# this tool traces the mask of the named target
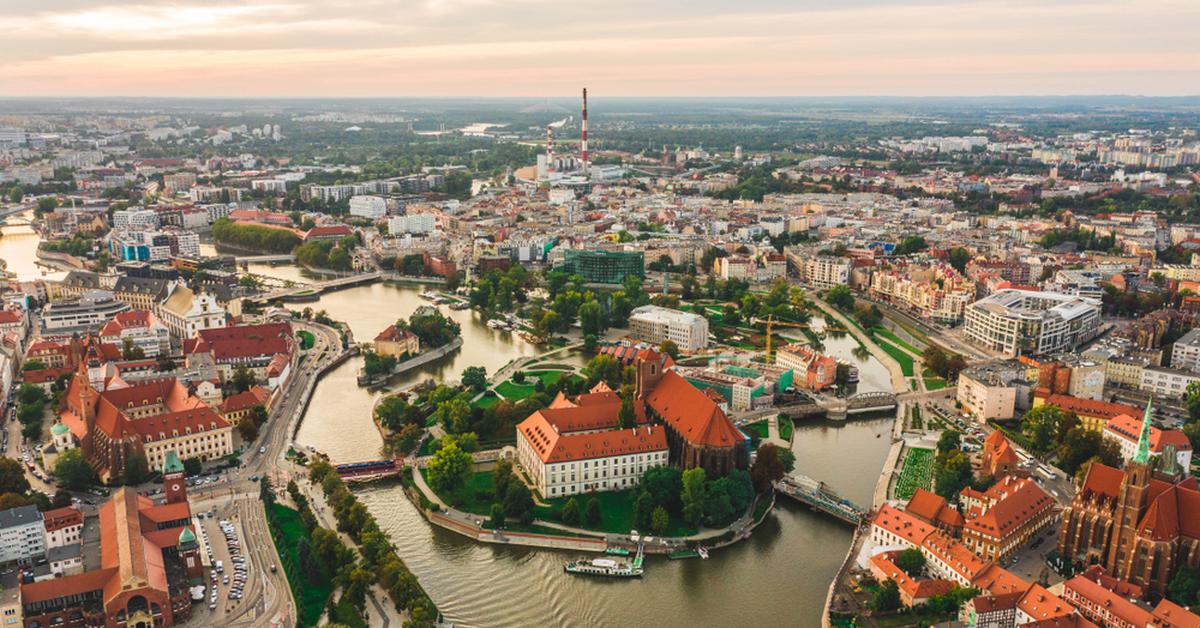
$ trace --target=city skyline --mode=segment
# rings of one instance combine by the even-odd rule
[[[754,2],[731,7],[714,2],[659,2],[649,6],[626,2],[564,6],[539,0],[434,0],[401,7],[377,1],[259,0],[242,3],[165,2],[154,0],[32,3],[23,0],[0,7],[0,16],[9,27],[0,54],[0,97],[30,96],[331,97],[556,97],[573,95],[583,83],[604,96],[980,96],[1129,94],[1151,96],[1192,95],[1200,81],[1200,56],[1189,34],[1200,21],[1200,6],[1179,0],[1131,0],[971,5],[929,2],[853,2],[829,10],[814,3]]]

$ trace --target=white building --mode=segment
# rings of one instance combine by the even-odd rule
[[[287,182],[282,179],[259,179],[251,181],[251,185],[252,189],[258,191],[262,191],[274,194],[284,194],[287,190],[286,186]]]
[[[1142,427],[1142,419],[1126,415],[1120,415],[1108,421],[1102,431],[1103,438],[1115,442],[1119,447],[1123,461],[1127,462],[1135,456]],[[1149,439],[1151,456],[1161,456],[1168,444],[1175,448],[1177,459],[1182,469],[1189,470],[1193,452],[1189,438],[1182,432],[1177,430],[1163,430],[1151,425]]]
[[[205,293],[196,294],[182,282],[173,284],[168,295],[160,305],[158,313],[160,319],[177,338],[190,338],[198,331],[226,326],[226,311],[218,304],[213,296]]]
[[[1157,395],[1179,398],[1184,395],[1188,386],[1193,382],[1200,381],[1200,373],[1175,369],[1166,367],[1146,366],[1142,371],[1142,377],[1139,388],[1144,391]]]
[[[709,330],[707,320],[701,315],[651,305],[634,308],[629,319],[629,327],[631,335],[640,340],[657,345],[666,340],[672,340],[683,352],[695,352],[707,347]]]
[[[964,334],[966,339],[976,345],[1009,357],[1024,355],[1041,355],[1072,350],[1098,333],[1100,320],[1100,304],[1098,300],[1058,293],[1005,289],[992,294],[970,305],[965,312]]]
[[[349,205],[349,213],[354,216],[358,216],[373,219],[381,218],[387,214],[387,205],[385,199],[381,197],[372,195],[357,195],[350,198]]]
[[[102,324],[114,316],[129,309],[127,304],[114,298],[111,292],[98,290],[86,292],[76,300],[52,302],[44,305],[41,317],[42,328],[49,332],[58,331],[83,330],[94,328]]]
[[[146,230],[159,228],[160,223],[159,216],[155,211],[146,209],[127,209],[114,212],[113,217],[113,230],[117,231],[136,230]]]
[[[801,274],[801,280],[820,289],[828,289],[838,285],[848,285],[853,262],[849,258],[817,255],[805,260]]]
[[[1194,328],[1174,343],[1172,351],[1171,368],[1195,372],[1200,372],[1200,328]]]
[[[586,493],[592,491],[621,490],[636,486],[647,469],[668,464],[668,450],[665,427],[660,426],[645,426],[628,429],[612,429],[597,431],[566,431],[574,427],[571,422],[563,422],[562,429],[546,417],[555,415],[555,407],[534,413],[517,427],[517,461],[540,494],[548,498]]]
[[[393,235],[405,233],[418,234],[425,234],[433,232],[436,228],[437,224],[436,216],[429,214],[410,214],[408,215],[394,216],[388,219],[388,231]]]
[[[0,563],[6,564],[13,562],[27,563],[36,557],[43,556],[46,550],[45,533],[42,515],[33,504],[0,511]]]

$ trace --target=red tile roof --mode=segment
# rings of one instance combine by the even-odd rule
[[[897,536],[916,547],[921,546],[928,536],[934,532],[933,526],[921,520],[915,516],[900,510],[888,504],[883,504],[872,518],[872,524]]]
[[[1141,409],[1131,405],[1101,401],[1059,394],[1051,394],[1046,397],[1045,403],[1077,414],[1105,418],[1112,418],[1124,414],[1131,414],[1136,415],[1141,413]]]
[[[1192,447],[1189,438],[1180,430],[1162,430],[1151,425],[1150,430],[1150,449],[1156,453],[1161,453],[1166,444],[1170,444],[1175,446],[1176,451],[1191,451]],[[1126,414],[1122,414],[1108,421],[1104,428],[1105,432],[1122,439],[1136,443],[1140,437],[1142,425],[1142,419]]]
[[[255,325],[217,328],[198,331],[195,337],[184,341],[184,354],[204,352],[206,348],[213,353],[214,359],[219,362],[272,355],[289,353],[293,344],[293,333],[289,322]]]
[[[666,371],[662,378],[646,398],[647,405],[678,434],[692,444],[720,448],[726,448],[741,444],[745,438],[713,400],[674,371]]]
[[[964,528],[994,539],[1004,539],[1015,530],[1034,518],[1043,515],[1053,508],[1054,499],[1035,483],[1027,479],[1020,479],[1009,476],[984,492],[984,498],[995,503],[978,516],[967,520]]]
[[[555,463],[651,452],[665,452],[667,448],[666,432],[660,427],[649,426],[627,429],[611,429],[599,431],[573,432],[560,432],[548,421],[542,412],[536,412],[516,427],[544,463]]]
[[[922,488],[918,488],[914,493],[905,507],[905,511],[918,517],[927,522],[935,525],[939,524],[953,528],[962,528],[964,521],[962,514],[950,507],[949,503],[941,496]]]

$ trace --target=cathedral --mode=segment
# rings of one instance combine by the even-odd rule
[[[1144,586],[1149,594],[1161,597],[1178,566],[1200,566],[1200,484],[1180,467],[1172,446],[1160,456],[1150,457],[1151,408],[1147,404],[1135,454],[1122,470],[1096,462],[1091,465],[1070,505],[1063,512],[1057,550],[1063,557],[1083,566],[1099,564],[1112,576]]]

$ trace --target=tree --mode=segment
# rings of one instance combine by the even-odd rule
[[[1065,419],[1067,413],[1057,406],[1046,404],[1032,409],[1025,413],[1021,421],[1021,430],[1030,440],[1033,448],[1040,453],[1050,452],[1058,443],[1061,422]]]
[[[925,567],[926,563],[926,559],[922,552],[914,548],[909,548],[900,552],[895,561],[896,566],[914,579],[919,578]]]
[[[956,430],[947,429],[942,432],[937,443],[937,453],[945,453],[959,450],[961,445],[961,434]]]
[[[854,296],[849,287],[843,284],[839,284],[831,288],[825,293],[825,300],[831,305],[841,310],[849,311],[854,307],[855,301]]]
[[[24,190],[19,186],[14,186],[9,189],[8,198],[10,202],[15,203],[19,203],[23,200],[24,196]]]
[[[505,459],[501,459],[497,461],[493,474],[493,491],[496,496],[503,496],[507,493],[508,484],[514,480],[511,462]],[[520,481],[518,478],[514,481]]]
[[[651,467],[643,473],[640,485],[643,491],[651,495],[654,503],[673,512],[681,512],[682,472],[680,468],[668,466]]]
[[[784,465],[779,455],[779,450],[773,443],[763,443],[757,450],[756,458],[751,468],[750,473],[754,488],[759,494],[764,494],[773,488],[775,483],[781,479],[785,473]]]
[[[589,362],[586,368],[589,375],[589,388],[599,382],[604,382],[614,389],[619,386],[621,375],[621,367],[619,362],[611,355],[605,354],[594,356]]]
[[[465,368],[462,374],[462,384],[476,393],[482,392],[487,386],[488,382],[487,377],[486,368],[481,366],[472,366]]]
[[[652,513],[655,507],[653,498],[647,491],[641,491],[635,501],[634,508],[634,524],[640,528],[645,529],[649,527],[651,522]]]
[[[237,366],[233,373],[230,382],[237,392],[243,392],[249,389],[256,384],[256,379],[253,372],[244,366]]]
[[[591,299],[581,305],[578,310],[578,316],[582,331],[585,335],[590,334],[598,336],[604,332],[607,327],[603,309],[597,300]]]
[[[899,608],[901,604],[901,599],[899,593],[897,584],[892,580],[888,580],[875,592],[870,604],[872,609],[879,612],[888,612],[893,611]]]
[[[905,237],[894,249],[892,253],[897,256],[913,254],[925,250],[928,246],[924,238],[918,235],[911,235]]]
[[[965,273],[967,264],[972,260],[972,255],[968,250],[962,247],[956,247],[948,253],[948,260],[951,266],[956,269],[959,273]]]
[[[245,417],[238,423],[237,428],[244,442],[249,443],[254,441],[257,437],[259,433],[259,425],[248,417]]]
[[[948,500],[953,500],[962,489],[970,486],[973,476],[971,464],[968,458],[960,450],[945,455],[942,463],[935,473],[935,492]]]
[[[30,404],[39,401],[43,401],[45,398],[44,390],[39,386],[33,384],[25,383],[17,389],[17,398],[19,403],[26,404]]]
[[[202,471],[202,461],[198,458],[190,457],[183,460],[182,463],[184,467],[186,475],[193,477],[199,475]]]
[[[651,517],[651,529],[657,534],[662,534],[667,528],[669,524],[669,515],[666,509],[662,506],[657,506],[653,511]]]
[[[1200,603],[1200,568],[1181,565],[1169,582],[1167,589],[1167,598],[1182,606],[1188,606]]]
[[[701,466],[683,471],[682,480],[683,487],[681,494],[682,507],[684,520],[693,525],[698,525],[703,518],[706,493],[706,472]]]
[[[789,473],[794,470],[796,457],[795,452],[790,449],[776,447],[776,451],[785,473]]]
[[[574,497],[570,497],[566,502],[561,512],[561,519],[564,524],[571,525],[577,525],[580,519],[580,515],[578,503]]]
[[[673,341],[668,339],[663,341],[659,346],[659,350],[663,353],[670,356],[673,360],[677,360],[679,358],[680,350],[677,344]]]
[[[533,510],[534,504],[532,496],[527,486],[522,481],[511,481],[508,485],[504,499],[504,511],[507,516],[519,519],[522,523],[527,525],[533,521]]]
[[[492,529],[499,529],[503,527],[506,520],[503,507],[498,503],[494,503],[491,505],[490,516],[490,522]]]
[[[1058,452],[1058,465],[1068,474],[1074,475],[1087,461],[1095,459],[1109,466],[1120,466],[1121,458],[1119,447],[1113,440],[1104,438],[1100,432],[1090,430],[1082,426],[1077,426],[1070,429],[1064,438]]]
[[[460,449],[456,442],[451,441],[443,446],[434,454],[427,467],[428,477],[431,485],[440,492],[451,493],[457,490],[468,482],[473,475],[473,462],[470,454]]]
[[[146,480],[150,472],[146,455],[135,452],[128,456],[126,461],[124,479],[127,484],[138,484]]]
[[[592,497],[588,499],[586,507],[586,519],[589,525],[596,526],[601,522],[601,508],[599,500],[597,497]]]
[[[636,426],[635,395],[635,389],[633,385],[626,384],[621,387],[620,392],[621,401],[618,414],[618,423],[621,429],[628,429]]]
[[[72,448],[61,453],[55,463],[54,474],[63,486],[72,490],[81,490],[91,485],[95,480],[95,472],[85,459],[81,450],[77,448]]]
[[[25,471],[20,462],[15,459],[6,457],[0,457],[0,493],[10,493],[23,494],[30,489],[30,485],[25,475]]]

